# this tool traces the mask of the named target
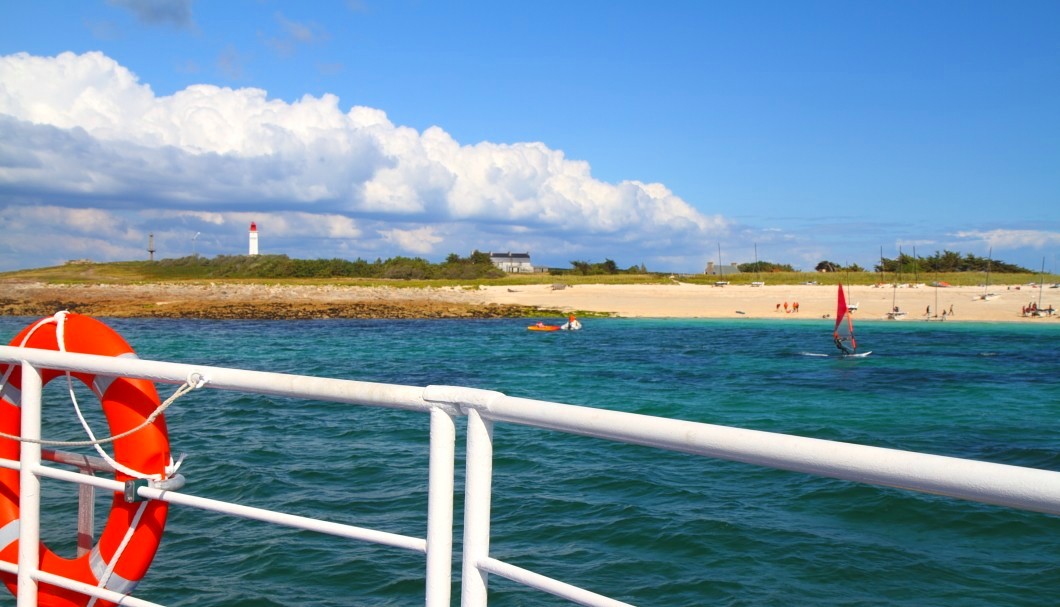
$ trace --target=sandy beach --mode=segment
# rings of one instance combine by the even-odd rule
[[[683,318],[753,318],[786,319],[835,317],[836,287],[823,285],[701,285],[676,282],[650,285],[583,284],[557,289],[549,285],[417,288],[198,283],[55,285],[30,282],[4,282],[0,303],[0,315],[41,316],[65,309],[98,316],[196,318],[441,318],[555,316],[568,313],[587,313],[625,317]],[[1042,308],[1060,307],[1060,289],[1000,285],[991,290],[997,297],[983,300],[983,287],[956,287],[936,288],[925,285],[901,285],[896,289],[889,285],[849,287],[848,303],[858,306],[854,317],[865,320],[884,320],[894,305],[906,313],[904,321],[921,321],[946,312],[946,322],[974,321],[1051,323],[1060,320],[1060,315],[1023,315],[1023,308],[1040,300]]]
[[[676,283],[667,285],[579,285],[555,291],[548,285],[517,288],[489,287],[485,289],[490,302],[515,303],[570,311],[603,312],[625,317],[716,318],[811,318],[834,317],[836,310],[836,287],[820,285],[767,285],[755,287],[748,285],[719,286]],[[985,300],[983,287],[951,287],[937,288],[925,285],[900,285],[896,290],[890,284],[877,286],[853,286],[848,289],[848,304],[857,305],[856,318],[884,320],[895,305],[905,314],[904,320],[924,320],[946,312],[946,321],[1006,321],[1048,322],[1057,320],[1058,316],[1022,316],[1023,307],[1039,301],[1039,288],[1001,286],[991,291],[997,297]],[[1042,308],[1060,307],[1060,290],[1047,288],[1042,293]]]

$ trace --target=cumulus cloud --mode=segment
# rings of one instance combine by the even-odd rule
[[[270,99],[263,89],[194,85],[167,96],[158,96],[131,71],[99,52],[44,57],[19,54],[0,57],[0,200],[5,206],[30,205],[121,213],[121,221],[139,226],[124,237],[142,239],[149,223],[167,217],[207,234],[249,221],[251,216],[270,226],[272,236],[285,235],[284,248],[293,252],[313,249],[303,238],[345,240],[340,250],[359,254],[428,254],[513,249],[516,242],[540,255],[547,250],[599,252],[584,258],[618,257],[620,250],[636,251],[636,263],[689,255],[691,267],[701,267],[707,240],[730,228],[726,218],[703,215],[663,185],[630,180],[612,184],[593,178],[588,162],[571,159],[539,142],[460,144],[439,126],[422,131],[393,124],[381,109],[354,106],[344,111],[335,95],[307,96],[293,102]],[[166,239],[167,230],[151,231]]]
[[[396,243],[403,249],[414,253],[425,254],[432,252],[434,246],[443,240],[436,233],[436,229],[431,227],[421,227],[411,230],[393,229],[380,231],[380,234],[387,240]]]
[[[981,241],[992,247],[1011,249],[1027,247],[1037,249],[1043,249],[1060,246],[1060,232],[1054,232],[1034,230],[1015,230],[998,229],[985,231],[967,231],[957,232],[955,236],[962,239]]]

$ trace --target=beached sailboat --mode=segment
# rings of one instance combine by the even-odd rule
[[[992,248],[990,248],[988,254],[988,261],[986,273],[986,277],[983,294],[975,297],[974,300],[988,301],[990,300],[997,299],[999,296],[995,293],[989,292],[990,282],[990,274],[992,262]]]
[[[729,284],[729,282],[724,280],[724,269],[722,265],[721,258],[722,260],[721,253],[720,241],[718,244],[718,271],[719,280],[715,281],[714,286],[724,286]]]
[[[870,355],[872,351],[860,353],[857,350],[857,345],[854,333],[853,318],[852,313],[848,306],[842,284],[840,282],[838,289],[836,315],[836,320],[833,332],[833,340],[837,348],[842,352],[842,356],[863,357]]]
[[[760,278],[760,269],[757,252],[757,246],[756,242],[754,246],[755,258],[755,264],[756,280],[751,283],[751,287],[760,287],[766,285]]]
[[[1055,310],[1051,304],[1048,308],[1043,308],[1042,299],[1042,295],[1044,288],[1044,273],[1045,259],[1043,256],[1042,266],[1038,283],[1039,293],[1037,304],[1033,304],[1030,315],[1035,317],[1052,316],[1055,312]]]
[[[895,276],[892,293],[892,306],[890,311],[886,314],[886,318],[890,320],[903,320],[908,313],[901,311],[896,301],[896,296],[898,285],[900,281],[901,262],[902,262],[901,248],[899,246],[899,254],[896,263]],[[883,258],[882,255],[882,247],[881,250],[881,267]]]
[[[934,310],[934,316],[929,313],[925,315],[925,321],[946,321],[945,313],[941,316],[939,315],[938,290],[941,283],[938,280],[938,272],[936,267],[935,273],[934,288],[935,293]]]

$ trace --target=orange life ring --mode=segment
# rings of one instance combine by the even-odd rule
[[[158,548],[164,528],[168,507],[165,501],[126,502],[122,493],[117,491],[114,496],[109,516],[97,542],[90,552],[73,559],[59,556],[41,542],[39,568],[43,571],[89,584],[128,594],[144,576]],[[133,350],[121,336],[102,322],[86,316],[62,312],[53,317],[30,325],[12,340],[10,345],[52,350],[120,357],[135,357]],[[155,386],[148,380],[70,373],[91,388],[100,400],[112,435],[116,435],[141,425],[160,403]],[[143,474],[163,477],[170,462],[169,442],[164,418],[160,414],[150,425],[113,443],[113,457],[121,465]],[[17,563],[20,488],[18,471],[0,467],[0,560]],[[21,366],[15,365],[4,385],[0,386],[0,431],[13,435],[20,435]],[[82,607],[91,600],[87,595],[42,583],[38,588],[40,607]],[[20,444],[15,440],[0,438],[0,457],[19,460]],[[17,593],[17,578],[13,574],[0,573],[4,583],[12,593]],[[108,577],[106,571],[127,534],[131,536]],[[45,370],[41,377],[44,384],[66,372]],[[119,471],[115,474],[118,481],[130,480],[130,476]],[[0,365],[0,378],[9,371],[9,365]],[[110,602],[98,600],[95,605],[110,606]]]

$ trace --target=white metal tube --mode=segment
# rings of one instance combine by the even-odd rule
[[[19,492],[19,529],[17,591],[17,607],[37,607],[38,585],[36,578],[40,556],[40,500],[41,482],[33,470],[40,466],[42,449],[39,443],[23,442],[20,449]],[[20,408],[21,412],[20,434],[23,438],[33,440],[41,438],[42,378],[40,371],[28,362],[21,364],[22,371]]]
[[[149,487],[139,487],[136,493],[142,497],[250,519],[342,537],[405,549],[426,554],[426,540],[418,538],[369,529],[251,507]],[[115,492],[123,492],[124,484],[117,481],[44,466],[36,466],[35,471],[40,475],[71,482],[88,484]]]
[[[426,607],[449,607],[451,598],[453,542],[455,457],[456,427],[454,419],[446,412],[436,408],[430,411],[430,439],[427,534],[426,583]]]
[[[488,573],[477,566],[479,562],[489,557],[493,450],[492,442],[493,422],[485,418],[476,409],[470,409],[468,413],[463,554],[461,607],[485,607],[487,603]]]
[[[872,484],[887,486],[1051,514],[1060,514],[1060,472],[1028,468],[774,433],[736,428],[511,397],[495,397],[483,403],[481,398],[471,397],[484,416],[494,420],[517,423],[583,435],[748,463],[768,467]]]
[[[480,569],[496,574],[529,587],[538,589],[588,607],[633,607],[632,605],[577,587],[508,563],[491,558],[485,558],[478,563]]]
[[[37,581],[77,591],[87,595],[96,596],[125,606],[140,607],[165,607],[158,604],[80,582],[42,571],[37,571],[34,577]],[[14,575],[18,574],[19,567],[15,564],[0,560],[0,571]]]
[[[422,400],[422,388],[407,386],[236,369],[84,354],[56,352],[49,350],[0,346],[0,362],[28,360],[41,368],[67,370],[95,374],[148,379],[152,381],[175,384],[183,383],[194,374],[208,379],[205,387],[271,395],[397,408],[428,413],[431,405]]]
[[[38,572],[39,581],[73,590],[119,604],[125,607],[165,607],[158,604],[102,588],[44,572]]]

